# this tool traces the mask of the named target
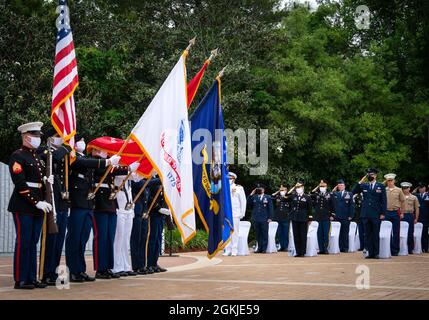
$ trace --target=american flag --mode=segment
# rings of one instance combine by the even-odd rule
[[[76,121],[75,104],[73,94],[78,85],[78,81],[77,64],[72,34],[70,27],[69,11],[67,4],[67,0],[59,0],[59,5],[56,12],[59,13],[56,24],[58,30],[56,42],[56,48],[53,87],[52,104],[51,121],[59,135],[63,137],[64,141],[72,147],[74,147],[74,136],[76,132]],[[73,154],[71,158],[73,161]]]

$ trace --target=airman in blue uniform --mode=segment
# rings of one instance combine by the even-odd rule
[[[252,218],[255,229],[257,242],[258,244],[258,250],[254,253],[265,253],[267,248],[268,242],[268,227],[273,218],[273,207],[272,200],[270,196],[265,194],[265,187],[261,184],[257,184],[255,188],[250,195],[247,200],[252,211]]]
[[[423,182],[419,182],[417,188],[417,192],[413,193],[417,198],[419,202],[420,206],[420,212],[418,222],[421,222],[423,224],[422,243],[422,252],[429,252],[429,237],[428,233],[429,225],[429,195],[426,191],[426,186]]]
[[[354,205],[353,194],[345,189],[345,183],[343,179],[337,180],[336,192],[334,192],[333,200],[335,213],[334,216],[334,220],[341,223],[340,235],[339,240],[340,252],[348,252],[349,246],[348,238],[349,232],[350,222],[354,216]]]
[[[352,191],[353,194],[362,193],[363,197],[362,201],[361,216],[363,220],[365,232],[365,246],[368,251],[368,256],[365,258],[372,259],[378,259],[379,251],[379,236],[381,221],[385,218],[387,207],[386,191],[384,185],[376,181],[377,173],[377,169],[369,168],[366,175],[354,187]],[[370,182],[364,183],[365,178]]]

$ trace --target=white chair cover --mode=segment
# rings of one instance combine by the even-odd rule
[[[249,255],[248,241],[248,237],[251,225],[252,224],[248,221],[241,221],[239,227],[239,237],[237,251],[237,255],[241,256],[248,255]]]
[[[275,239],[277,231],[278,226],[278,222],[273,221],[269,223],[268,238],[268,243],[266,252],[269,253],[275,253],[278,251],[276,245]]]
[[[290,256],[294,256],[296,255],[296,251],[294,243],[293,228],[292,226],[293,222],[292,221],[290,222],[289,233],[288,251],[288,255]]]
[[[401,221],[400,224],[400,250],[398,254],[400,256],[404,256],[408,255],[408,243],[407,245],[408,235],[409,226],[408,222],[404,221]]]
[[[414,248],[413,253],[416,254],[422,254],[422,248],[421,241],[423,230],[423,224],[419,222],[414,225]]]
[[[328,252],[331,254],[336,254],[340,253],[339,242],[339,236],[341,227],[341,223],[337,221],[333,221],[335,222],[331,222],[330,233],[329,239]]]
[[[356,241],[357,226],[356,222],[351,221],[350,224],[348,239],[349,239],[349,248],[348,252],[357,252]]]
[[[391,253],[390,244],[392,232],[392,223],[389,221],[382,221],[381,224],[379,236],[380,237],[379,248],[379,258],[388,259],[386,258],[391,258]]]
[[[317,245],[318,247],[317,232],[319,223],[315,221],[312,221],[309,226],[308,228],[307,237],[306,256],[317,256]]]

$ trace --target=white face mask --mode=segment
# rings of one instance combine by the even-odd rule
[[[280,191],[280,195],[283,196],[287,195],[286,194],[286,191]]]
[[[76,151],[80,153],[83,153],[86,147],[86,143],[83,141],[78,141],[76,144]]]
[[[297,194],[302,195],[304,191],[304,188],[301,187],[296,189],[297,193]]]
[[[229,179],[229,181],[231,185],[234,184],[234,179]]]
[[[99,155],[100,157],[105,159],[106,157],[107,159],[107,152],[103,151],[99,151]]]
[[[31,146],[35,149],[36,149],[40,146],[41,142],[41,138],[39,137],[30,137],[30,141],[29,142]]]
[[[51,139],[53,145],[56,146],[61,146],[63,143],[63,139],[60,137],[53,137],[52,140]]]
[[[321,187],[319,188],[321,193],[325,193],[327,189],[326,187]]]

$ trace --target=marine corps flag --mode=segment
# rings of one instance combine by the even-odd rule
[[[182,237],[182,241],[185,245],[196,233],[192,178],[192,166],[191,139],[188,119],[187,100],[186,68],[185,63],[186,55],[185,51],[132,131],[130,137],[137,143],[160,177],[163,185],[165,199],[171,211]]]
[[[193,166],[193,170],[194,200],[196,209],[205,227],[209,234],[208,245],[208,257],[211,258],[228,244],[233,231],[232,212],[230,189],[227,166],[226,141],[224,134],[224,125],[221,105],[220,84],[220,78],[218,77],[190,118],[191,122],[191,133],[194,138],[201,138],[196,141],[192,140],[192,149],[194,153],[194,157],[199,155],[199,159],[194,159]],[[211,138],[207,139],[207,135],[198,134],[197,130],[201,132],[201,129],[206,130],[211,133]]]

